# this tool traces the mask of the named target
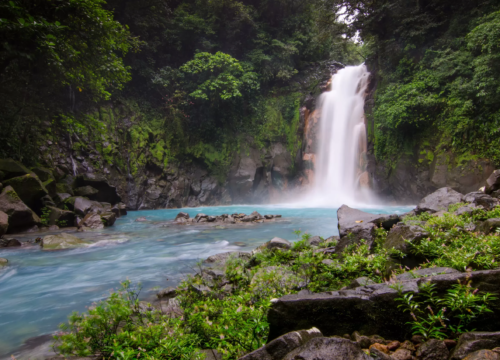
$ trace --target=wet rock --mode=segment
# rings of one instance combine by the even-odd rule
[[[333,359],[354,360],[371,360],[371,357],[364,353],[360,346],[355,342],[341,338],[332,338],[318,337],[313,339],[312,339],[305,344],[286,355],[282,360],[329,360]]]
[[[392,357],[387,354],[379,349],[380,348],[375,347],[371,346],[373,347],[370,347],[369,352],[372,359],[377,360],[393,360]],[[381,345],[379,344],[374,344],[377,345]]]
[[[20,163],[11,159],[0,159],[0,171],[2,172],[3,176],[2,180],[7,180],[16,177],[25,175],[30,173],[31,171],[23,165]]]
[[[274,215],[264,215],[264,217],[265,219],[270,220],[274,218]]]
[[[147,218],[143,217],[140,217],[136,219],[135,222],[148,222],[149,220]]]
[[[58,225],[63,227],[68,226],[73,226],[75,219],[75,213],[65,210],[50,206],[51,207],[47,207],[50,212],[49,217],[49,225]]]
[[[72,235],[64,233],[61,234],[45,236],[42,240],[41,245],[44,250],[53,250],[70,249],[74,248],[83,247],[90,243]]]
[[[207,216],[206,220],[208,221],[206,222],[214,222],[216,221],[216,217],[212,216]]]
[[[267,244],[267,248],[271,250],[274,249],[282,249],[287,250],[291,249],[292,244],[288,241],[284,239],[276,237],[275,237]]]
[[[100,214],[101,219],[104,225],[104,226],[108,227],[113,226],[116,220],[116,215],[112,212],[108,212]]]
[[[351,335],[351,339],[359,344],[361,348],[368,348],[373,344],[377,341],[368,336],[362,335],[358,332],[356,331]]]
[[[456,191],[449,187],[444,187],[425,197],[418,205],[416,209],[416,213],[419,214],[423,212],[435,213],[443,210],[447,211],[450,205],[462,202],[464,197],[463,194]]]
[[[400,348],[408,350],[412,352],[416,351],[415,350],[415,345],[411,341],[407,340],[401,344]],[[419,344],[425,341],[425,340],[422,336],[418,335],[418,344]],[[416,336],[413,336],[412,339],[413,342],[413,338]]]
[[[8,221],[8,216],[5,212],[1,211],[0,212],[0,237],[5,234],[7,233],[9,224]]]
[[[314,236],[310,238],[307,241],[310,246],[319,246],[324,240],[319,236]]]
[[[181,223],[185,222],[190,218],[189,214],[188,214],[184,212],[180,212],[176,217],[174,220],[174,222]]]
[[[418,244],[423,239],[427,238],[430,235],[424,229],[418,226],[398,225],[390,230],[385,241],[383,245],[384,248],[389,250],[393,248],[402,252],[405,254],[410,254],[410,246],[409,242],[412,244]]]
[[[397,281],[405,281],[423,277],[426,277],[447,274],[460,274],[459,271],[452,268],[442,267],[438,267],[434,268],[428,268],[413,270],[404,273],[396,276]]]
[[[348,207],[347,205],[342,205],[337,213],[339,230],[340,234],[340,239],[336,247],[336,251],[339,255],[348,246],[355,243],[359,243],[362,239],[365,240],[368,246],[372,247],[375,235],[375,229],[379,226],[381,226],[388,230],[399,221],[399,215],[388,215],[372,214]]]
[[[113,206],[111,210],[116,216],[117,217],[126,216],[127,214],[126,205],[123,203],[118,203]]]
[[[468,203],[472,203],[477,206],[481,206],[488,210],[488,211],[499,205],[500,205],[500,201],[499,200],[484,193],[479,191],[475,192],[473,192],[468,194],[464,196],[464,201]]]
[[[350,285],[349,284],[348,289],[351,289],[362,286],[372,285],[376,284],[374,281],[367,277],[361,277],[352,281]]]
[[[490,194],[494,192],[495,191],[500,190],[500,170],[495,170],[486,181],[485,194]],[[2,168],[0,165],[0,170],[2,170]]]
[[[431,339],[421,345],[417,350],[416,354],[419,359],[424,360],[447,360],[449,356],[449,351],[443,341],[434,339]]]
[[[469,355],[479,350],[489,349],[493,349],[500,346],[500,332],[470,332],[461,335],[459,339],[456,347],[450,356],[450,360],[461,360],[465,358]]]
[[[256,220],[257,220],[257,216],[251,215],[247,215],[249,216],[246,216],[240,219],[243,222],[252,222]]]
[[[294,350],[307,343],[312,339],[324,336],[317,328],[312,328],[309,330],[301,330],[288,333],[277,338],[260,348],[240,358],[239,360],[275,360],[281,359]]]
[[[217,254],[209,257],[203,262],[208,263],[217,263],[218,265],[222,265],[226,263],[228,259],[233,258],[238,258],[242,259],[249,260],[251,256],[251,254],[247,252],[226,252],[224,253]]]
[[[164,300],[166,299],[175,298],[177,295],[177,289],[173,287],[168,287],[162,290],[157,293],[157,298],[160,299]]]
[[[195,217],[195,222],[199,222],[204,219],[206,220],[208,217],[208,215],[202,213],[198,213]]]
[[[3,238],[1,239],[0,240],[0,248],[19,247],[22,245],[20,241],[14,238]]]
[[[1,268],[8,265],[8,260],[4,258],[0,258],[0,268]]]
[[[464,360],[499,360],[500,356],[496,353],[490,350],[479,350],[467,356]]]
[[[70,210],[74,211],[75,214],[81,216],[85,216],[90,210],[94,204],[94,202],[82,197],[71,197],[67,199],[66,198],[65,204],[67,205]]]
[[[489,219],[479,224],[479,226],[475,229],[487,235],[494,232],[498,229],[500,228],[500,218],[492,218],[494,219]]]
[[[74,190],[74,194],[77,196],[87,197],[89,198],[93,195],[95,195],[99,193],[100,192],[96,189],[90,186],[84,186],[82,187],[77,188]]]
[[[36,175],[32,174],[27,174],[22,176],[13,178],[3,182],[4,186],[10,186],[14,189],[21,200],[29,207],[33,210],[39,212],[43,207],[43,203],[41,199],[48,194],[47,190],[40,180]]]
[[[9,232],[14,232],[28,229],[40,223],[40,219],[26,204],[25,205],[11,186],[5,187],[0,195],[0,211],[1,211],[8,215],[9,228]]]
[[[104,228],[104,224],[102,220],[100,215],[95,213],[88,213],[88,214],[84,216],[82,220],[78,225],[78,227],[83,227],[93,229],[102,229]]]

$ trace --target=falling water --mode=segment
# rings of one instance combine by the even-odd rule
[[[332,77],[331,86],[331,91],[324,93],[320,99],[321,113],[319,143],[316,165],[313,202],[318,203],[337,206],[342,204],[369,203],[368,175],[365,171],[366,165],[365,161],[367,144],[364,117],[364,96],[368,84],[369,74],[365,65],[346,67]]]

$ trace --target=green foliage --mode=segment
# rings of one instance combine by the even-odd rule
[[[488,305],[498,298],[490,293],[481,294],[478,290],[471,287],[471,283],[468,278],[463,283],[459,282],[447,290],[446,294],[439,296],[435,284],[428,282],[423,282],[419,287],[419,293],[415,294],[410,292],[403,295],[400,290],[400,297],[396,299],[401,303],[397,308],[402,308],[405,312],[409,312],[413,320],[411,323],[414,335],[420,335],[427,339],[433,338],[440,339],[450,338],[456,339],[463,333],[475,330],[468,327],[472,322],[483,315],[492,312]]]
[[[49,224],[49,220],[51,212],[51,210],[46,207],[43,207],[41,210],[40,223],[44,226],[48,226]]]

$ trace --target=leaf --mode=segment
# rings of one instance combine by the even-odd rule
[[[21,18],[19,18],[18,21],[21,25],[24,25],[25,23],[25,19]]]

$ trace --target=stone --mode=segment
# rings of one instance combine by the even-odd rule
[[[329,360],[333,359],[352,360],[372,360],[372,358],[363,352],[360,346],[355,342],[342,338],[336,338],[316,337],[286,355],[282,360]]]
[[[430,235],[424,229],[418,226],[398,225],[390,230],[384,243],[383,247],[388,250],[393,249],[393,248],[402,252],[405,254],[410,254],[410,244],[419,244],[421,240],[426,238]]]
[[[371,357],[370,358],[370,359],[377,360],[392,360],[391,356],[390,356],[382,351],[375,347],[371,347],[369,351]]]
[[[264,217],[265,219],[270,220],[274,218],[274,215],[264,215]]]
[[[348,287],[348,289],[352,289],[357,287],[371,285],[376,284],[374,281],[367,277],[361,277],[352,281],[351,283]]]
[[[5,212],[1,211],[0,212],[0,237],[7,233],[9,225],[9,221],[8,223],[9,218],[7,214]]]
[[[322,337],[322,333],[316,328],[312,328],[308,330],[301,330],[288,333],[281,336],[269,342],[262,347],[240,358],[239,360],[267,360],[282,359],[291,352],[308,343],[312,339]]]
[[[8,215],[9,231],[10,233],[26,230],[40,223],[40,219],[26,204],[25,205],[11,186],[5,187],[0,195],[0,211],[1,211]]]
[[[77,248],[86,246],[90,244],[90,243],[72,235],[65,233],[61,233],[63,234],[51,235],[45,236],[42,240],[41,245],[44,250],[57,250]]]
[[[407,340],[403,342],[400,347],[401,349],[405,349],[410,351],[413,352],[415,351],[415,345],[411,341]],[[418,344],[424,342],[424,338],[422,336],[418,335],[415,336],[418,336],[419,341]],[[415,337],[414,335],[412,338],[413,341],[413,337]]]
[[[85,186],[81,187],[74,189],[74,194],[77,196],[87,197],[90,198],[90,196],[98,194],[99,192],[98,190],[90,186]]]
[[[490,350],[479,350],[467,356],[464,360],[499,360],[500,358],[500,357],[497,353]]]
[[[43,203],[41,199],[48,194],[47,190],[40,180],[36,175],[32,174],[27,174],[22,176],[13,178],[3,182],[4,186],[11,186],[16,192],[19,197],[28,207],[37,212],[38,212],[44,207]]]
[[[160,304],[160,309],[163,314],[171,318],[178,318],[182,316],[183,316],[184,312],[182,308],[178,299],[174,298],[171,298],[166,301],[161,301]]]
[[[445,187],[440,189],[439,189],[421,200],[416,209],[416,213],[419,214],[423,212],[435,213],[443,210],[448,211],[449,206],[458,203],[463,202],[464,195],[456,191],[449,187]]]
[[[78,227],[84,227],[92,229],[103,229],[105,226],[102,220],[100,215],[95,213],[88,213],[82,220],[78,225]]]
[[[56,191],[57,193],[61,193],[70,194],[70,196],[73,196],[74,194],[72,187],[68,184],[59,182],[60,183],[56,183]]]
[[[337,212],[340,239],[336,247],[336,253],[341,254],[346,247],[352,244],[358,244],[362,239],[366,241],[367,245],[372,248],[375,236],[375,229],[379,226],[381,226],[388,230],[400,220],[398,215],[390,215],[372,214],[348,207],[347,205],[342,205]]]
[[[222,265],[226,263],[228,259],[233,258],[239,258],[243,259],[248,260],[251,258],[251,254],[247,252],[239,252],[235,251],[237,252],[230,252],[220,253],[209,257],[203,262],[208,263],[217,263],[218,265]]]
[[[271,250],[276,249],[280,249],[287,250],[291,249],[292,245],[289,241],[286,240],[281,238],[275,237],[267,244],[267,248]]]
[[[495,191],[500,190],[500,170],[495,170],[486,181],[485,192],[486,194],[490,194],[494,192]],[[0,170],[2,170],[2,168],[0,165]]]
[[[249,216],[246,216],[240,219],[240,221],[245,222],[252,222],[256,220],[258,220],[257,216],[251,215],[247,215]]]
[[[323,239],[319,236],[313,236],[307,240],[307,243],[311,246],[319,246],[323,241]]]
[[[164,300],[174,298],[177,296],[177,289],[173,287],[168,287],[162,290],[157,293],[157,298],[160,299]]]
[[[180,212],[176,217],[174,220],[174,222],[185,222],[190,218],[189,214],[188,214],[184,212]]]
[[[14,238],[1,238],[0,241],[0,248],[16,247],[20,247],[22,245],[20,241]]]
[[[459,216],[467,214],[470,215],[475,211],[483,208],[481,207],[477,207],[476,205],[472,204],[468,204],[465,206],[463,206],[454,212],[455,215]]]
[[[397,340],[393,341],[387,344],[387,346],[388,350],[393,351],[397,350],[401,345],[402,344],[398,341]]]
[[[397,349],[391,356],[392,359],[395,360],[412,360],[413,358],[412,353],[410,350],[404,349]]]
[[[447,339],[443,340],[443,341],[447,347],[449,349],[453,349],[457,344],[458,343],[454,340],[450,339]]]
[[[202,354],[204,360],[222,360],[222,356],[217,350],[213,349],[208,349],[206,350],[200,350],[200,354]]]
[[[0,268],[1,268],[8,265],[8,260],[4,258],[0,258]]]
[[[420,345],[416,353],[417,357],[421,360],[447,360],[449,356],[449,351],[443,341],[435,339],[431,339]]]
[[[206,222],[214,222],[218,219],[216,217],[212,216],[207,216],[206,220],[208,221]]]
[[[70,211],[60,209],[55,207],[50,206],[46,208],[50,211],[49,216],[49,225],[57,225],[63,227],[73,226],[75,219],[75,213],[74,213]]]
[[[7,180],[16,177],[25,175],[31,173],[31,171],[21,163],[11,159],[0,159],[0,171],[2,172],[3,176],[2,180]]]
[[[383,283],[348,289],[306,295],[290,294],[274,300],[268,312],[268,321],[270,325],[269,337],[274,338],[291,331],[318,326],[325,336],[341,335],[357,331],[368,334],[377,334],[389,339],[399,339],[407,330],[408,314],[401,312],[398,308],[399,303],[395,299],[401,295],[387,283]],[[457,272],[401,281],[401,290],[404,295],[409,292],[420,293],[419,285],[423,282],[430,282],[434,284],[437,292],[442,293],[459,282],[467,281],[468,273]],[[500,270],[485,270],[470,272],[471,287],[484,292],[496,292],[500,286]],[[500,323],[500,313],[494,312],[485,317],[475,319],[475,327],[487,330],[494,330],[495,325]],[[494,300],[490,306],[494,307],[500,304],[500,300]]]
[[[492,218],[494,219],[489,219],[479,224],[476,229],[477,230],[487,235],[494,232],[498,229],[500,228],[500,218]]]
[[[397,281],[405,281],[423,277],[426,277],[447,274],[460,274],[460,271],[452,268],[442,267],[438,267],[434,268],[428,268],[413,270],[404,273],[396,276]]]
[[[362,335],[358,332],[356,331],[351,335],[351,339],[359,344],[361,348],[365,348],[368,349],[371,345],[377,342],[368,336]]]
[[[113,206],[111,210],[115,215],[117,217],[126,216],[127,214],[126,205],[123,203],[118,203]]]
[[[101,219],[105,227],[108,227],[113,226],[116,220],[116,216],[115,213],[111,212],[107,212],[100,214]]]
[[[200,222],[200,220],[205,219],[209,218],[208,217],[208,215],[202,213],[198,213],[195,217],[195,222]]]
[[[102,202],[106,202],[111,204],[115,204],[121,202],[121,197],[118,195],[116,187],[110,185],[105,177],[91,173],[78,176],[75,180],[76,187],[90,186],[98,191],[96,194],[90,195],[87,197],[91,200]]]
[[[464,201],[468,203],[472,203],[477,206],[481,206],[485,208],[487,211],[491,210],[497,206],[500,205],[500,201],[497,199],[489,195],[479,191],[477,191],[465,195],[464,200]]]
[[[140,217],[136,219],[135,222],[145,222],[150,221],[146,218],[144,217]]]
[[[94,202],[90,201],[89,199],[81,197],[71,197],[67,199],[66,198],[65,203],[69,209],[75,212],[75,214],[81,216],[85,216],[90,210],[94,203]]]
[[[250,216],[255,216],[257,220],[265,218],[263,216],[256,211],[255,211],[253,212],[252,212]]]
[[[386,354],[390,354],[388,353],[390,352],[387,346],[379,343],[373,343],[369,348],[370,350],[375,349],[376,349]]]
[[[43,167],[37,167],[32,169],[32,172],[35,173],[42,182],[45,182],[49,180],[55,180],[54,175],[53,175],[51,170]]]
[[[493,349],[500,346],[500,332],[470,332],[461,335],[458,341],[457,345],[450,356],[450,360],[460,360],[465,359],[468,355],[473,353],[477,351],[486,349],[488,350]]]

